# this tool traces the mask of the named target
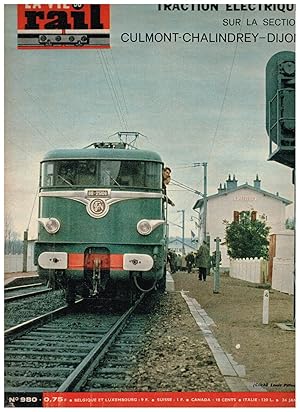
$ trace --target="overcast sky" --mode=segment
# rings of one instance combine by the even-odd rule
[[[272,55],[278,51],[294,49],[294,43],[280,42],[268,42],[266,36],[294,33],[294,12],[223,11],[223,4],[218,12],[184,11],[158,11],[157,5],[111,5],[111,50],[16,50],[16,6],[8,4],[5,8],[5,213],[12,217],[14,230],[21,234],[29,226],[31,238],[37,233],[37,206],[35,200],[38,184],[39,161],[48,150],[56,148],[81,148],[95,141],[100,141],[120,130],[138,131],[147,137],[139,138],[138,147],[159,152],[166,165],[171,166],[173,178],[197,190],[203,191],[203,167],[192,167],[195,162],[208,162],[208,195],[215,194],[220,183],[224,183],[229,174],[235,174],[239,184],[252,183],[258,173],[263,189],[293,201],[292,169],[268,160],[269,145],[265,127],[265,66]],[[212,40],[216,34],[240,33],[250,42],[185,42],[181,40],[169,42],[121,42],[121,34],[126,33],[141,33],[141,39],[148,33],[211,33]],[[190,219],[197,195],[169,185],[169,195],[176,205],[171,211],[170,218],[173,223],[181,225],[181,215],[178,210],[186,210],[186,235],[190,236],[190,230],[196,231],[194,223]],[[242,19],[241,26],[223,26],[223,18]],[[283,19],[280,26],[263,26],[263,19]],[[181,229],[171,224],[170,235],[181,235]],[[288,215],[293,216],[293,207],[289,207]],[[255,18],[257,25],[249,25]],[[113,91],[109,79],[114,83]]]

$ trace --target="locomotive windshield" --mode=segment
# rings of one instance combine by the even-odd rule
[[[41,183],[42,187],[64,187],[68,186],[71,187],[75,186],[86,187],[108,187],[145,188],[160,189],[162,184],[161,181],[162,171],[160,163],[131,160],[98,160],[84,159],[82,160],[67,160],[47,161],[42,164],[42,170]]]

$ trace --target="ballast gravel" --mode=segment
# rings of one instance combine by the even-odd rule
[[[168,292],[161,296],[149,317],[149,326],[143,347],[137,355],[137,366],[132,376],[128,390],[139,391],[170,391],[181,392],[193,391],[200,392],[219,391],[230,391],[216,364],[215,360],[198,326],[192,316],[184,300],[179,292]]]
[[[145,332],[142,347],[136,355],[136,362],[132,369],[131,378],[122,391],[189,392],[230,391],[216,364],[215,360],[200,330],[192,316],[180,292],[167,292],[159,296],[148,315],[148,326]],[[65,305],[63,291],[56,291],[45,295],[34,297],[21,301],[12,302],[5,305],[5,329],[53,310]]]
[[[57,291],[53,291],[43,295],[28,297],[24,299],[10,302],[5,304],[5,315],[4,319],[5,329],[7,329],[16,325],[24,322],[33,318],[40,316],[58,308],[66,305],[65,300],[64,293],[61,289]]]

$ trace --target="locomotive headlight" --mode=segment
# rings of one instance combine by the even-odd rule
[[[151,223],[147,220],[142,220],[138,222],[137,227],[137,231],[142,235],[149,235],[152,231],[152,227]]]
[[[137,224],[137,229],[138,233],[145,236],[146,235],[148,235],[155,229],[159,226],[166,223],[164,220],[155,220],[141,219]]]
[[[53,234],[57,233],[60,228],[60,222],[55,218],[50,218],[48,219],[43,220],[43,222],[42,222],[45,228],[48,233]]]

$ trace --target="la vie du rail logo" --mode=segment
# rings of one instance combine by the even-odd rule
[[[79,49],[102,48],[110,48],[110,5],[90,4],[24,4],[18,5],[17,34],[17,49]]]

